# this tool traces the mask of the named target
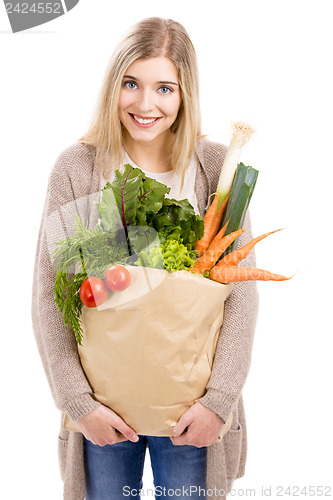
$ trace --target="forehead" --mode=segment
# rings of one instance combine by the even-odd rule
[[[159,81],[172,80],[178,83],[178,73],[175,65],[169,58],[165,57],[156,57],[150,58],[140,59],[134,62],[129,66],[125,72],[125,75],[129,75],[144,80]]]

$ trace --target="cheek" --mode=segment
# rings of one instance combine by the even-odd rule
[[[119,98],[118,107],[119,113],[121,113],[130,105],[131,101],[129,96],[126,92],[120,91]]]
[[[171,116],[176,117],[178,113],[180,105],[180,98],[176,96],[171,100],[169,101],[165,108],[166,113]]]

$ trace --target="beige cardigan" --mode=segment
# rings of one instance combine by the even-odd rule
[[[95,162],[95,149],[77,142],[61,153],[50,174],[46,198],[37,245],[34,273],[32,309],[32,323],[39,351],[56,406],[62,413],[66,412],[74,422],[100,405],[92,396],[91,388],[81,368],[76,341],[72,331],[64,326],[61,314],[57,311],[53,294],[54,272],[50,255],[51,244],[62,236],[71,234],[71,225],[76,211],[92,227],[97,223],[97,216],[92,199],[96,199],[100,191],[100,174]],[[231,429],[222,440],[208,447],[207,454],[207,488],[214,490],[214,495],[210,494],[210,498],[223,500],[230,489],[234,479],[244,475],[246,456],[246,434],[245,419],[241,392],[249,370],[258,304],[256,282],[235,283],[234,290],[225,303],[225,316],[213,363],[212,373],[205,395],[200,399],[201,403],[214,411],[226,421],[232,411],[233,421]],[[64,482],[64,500],[85,500],[85,483],[83,453],[83,437],[81,433],[66,431],[61,428],[59,438],[59,456],[61,476]],[[199,158],[195,186],[199,210],[203,217],[207,208],[209,195],[215,191],[226,150],[225,146],[201,138],[197,144],[196,152]],[[245,232],[240,238],[240,245],[252,238],[249,216],[244,223]],[[253,250],[242,265],[255,267]]]

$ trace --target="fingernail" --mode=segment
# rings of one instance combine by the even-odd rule
[[[140,438],[136,435],[133,435],[133,439],[136,443],[139,439]]]

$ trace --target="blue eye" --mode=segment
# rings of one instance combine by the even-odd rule
[[[169,94],[167,93],[173,92],[173,89],[169,88],[171,87],[164,86],[159,88],[160,93],[165,94]]]
[[[124,82],[124,86],[131,90],[137,87],[137,84],[133,81],[126,81],[128,82]]]

